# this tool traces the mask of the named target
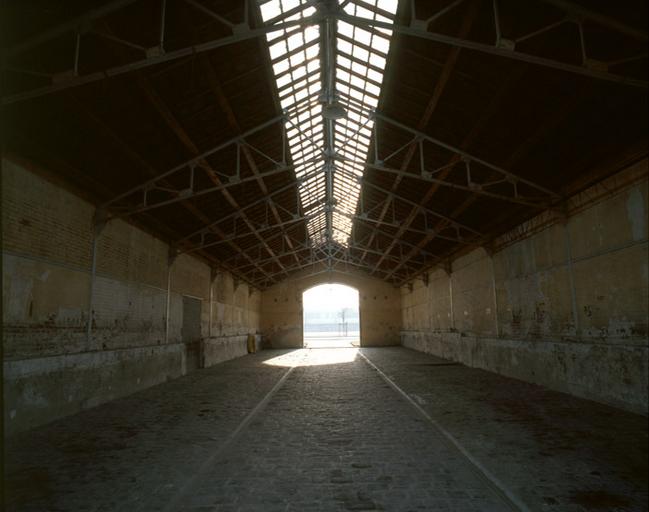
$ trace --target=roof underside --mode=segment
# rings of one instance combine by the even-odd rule
[[[299,271],[364,273],[399,285],[468,248],[489,244],[493,238],[545,210],[562,208],[564,199],[647,154],[647,5],[645,1],[487,0],[120,0],[111,2],[76,0],[63,3],[45,1],[4,3],[3,45],[8,48],[3,87],[6,151],[47,167],[90,194],[99,206],[99,219],[124,218],[150,229],[179,251],[192,253],[262,289]]]

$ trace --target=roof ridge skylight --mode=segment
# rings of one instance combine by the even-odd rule
[[[267,39],[282,109],[287,113],[287,142],[297,178],[310,177],[302,182],[299,189],[302,206],[318,204],[319,214],[307,222],[308,235],[314,244],[335,243],[347,247],[360,193],[360,184],[354,177],[362,177],[364,166],[358,163],[367,161],[373,125],[369,115],[378,105],[386,60],[389,51],[391,31],[384,28],[359,27],[337,18],[336,11],[342,8],[345,14],[369,20],[392,23],[397,10],[398,0],[346,0],[341,4],[336,0],[259,0],[262,18],[268,24],[299,20],[322,14],[319,24],[293,27],[268,34]],[[322,172],[312,172],[320,168]]]

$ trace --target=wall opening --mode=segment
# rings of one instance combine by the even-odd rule
[[[355,288],[339,284],[324,284],[306,290],[303,294],[303,345],[307,348],[346,348],[360,346],[360,331],[359,292]]]

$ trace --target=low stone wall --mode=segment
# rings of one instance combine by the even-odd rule
[[[401,337],[403,346],[474,367],[545,386],[553,389],[646,415],[648,411],[649,359],[649,349],[645,346],[549,341],[534,341],[464,336],[457,333],[444,333],[403,331]]]
[[[188,367],[188,346],[185,342],[165,345],[79,353],[4,362],[4,423],[6,437],[38,426],[184,375],[193,369]],[[203,355],[202,366],[207,367],[239,357],[247,355],[248,334],[202,340],[201,350]],[[260,336],[256,335],[256,347],[260,351]]]
[[[61,355],[4,362],[4,415],[5,435],[9,436],[17,432],[23,431],[157,384],[179,377],[185,373],[185,344],[171,344],[167,345]]]
[[[209,367],[219,363],[243,356],[247,355],[248,351],[248,335],[233,336],[207,339],[203,341],[203,363],[204,367]],[[261,350],[261,335],[254,335],[255,339],[255,343],[257,351]]]

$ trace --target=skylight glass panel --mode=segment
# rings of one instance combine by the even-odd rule
[[[353,217],[356,212],[360,190],[358,178],[362,175],[370,146],[373,123],[369,116],[378,105],[386,60],[390,45],[391,30],[385,28],[359,27],[339,19],[334,25],[335,49],[329,69],[333,68],[335,101],[345,108],[346,116],[332,121],[323,116],[323,102],[331,89],[323,83],[332,74],[321,71],[326,52],[321,46],[321,32],[325,35],[324,25],[293,26],[267,34],[272,67],[277,83],[280,105],[288,115],[287,128],[288,146],[297,177],[302,179],[299,190],[302,207],[314,216],[307,222],[307,232],[315,245],[334,241],[348,246]],[[266,24],[276,24],[307,18],[317,13],[314,0],[259,0],[262,18]],[[368,20],[393,23],[399,0],[339,0],[345,13]],[[327,177],[326,168],[333,168],[331,182]],[[327,183],[332,187],[329,195]]]

